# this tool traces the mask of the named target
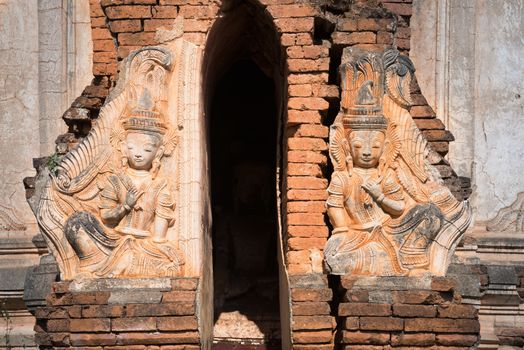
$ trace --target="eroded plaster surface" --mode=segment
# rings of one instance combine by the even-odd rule
[[[497,2],[484,0],[472,1],[446,0],[431,1],[427,0],[415,0],[412,21],[411,56],[417,69],[416,75],[422,90],[429,103],[457,139],[450,144],[448,159],[458,175],[472,178],[473,191],[472,202],[476,221],[484,221],[494,217],[501,208],[509,206],[515,199],[518,192],[524,190],[524,179],[520,175],[524,169],[522,142],[524,134],[522,115],[524,107],[521,67],[524,50],[523,28],[524,4],[519,0]]]

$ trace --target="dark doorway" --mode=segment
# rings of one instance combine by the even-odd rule
[[[264,344],[263,349],[280,349],[279,291],[278,282],[277,245],[278,230],[276,189],[277,143],[278,120],[275,85],[250,58],[244,58],[232,63],[228,70],[216,84],[209,111],[211,186],[213,225],[214,304],[215,310],[215,349],[227,349],[226,343]]]

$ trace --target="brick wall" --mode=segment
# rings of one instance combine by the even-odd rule
[[[37,323],[35,327],[37,342],[41,349],[64,349],[70,347],[95,350],[142,349],[196,350],[200,348],[199,344],[200,340],[196,315],[196,297],[197,279],[174,279],[160,288],[148,288],[142,290],[138,288],[117,289],[113,288],[87,291],[76,291],[70,288],[70,282],[56,282],[53,286],[53,291],[47,298],[47,306],[36,310]],[[113,283],[109,280],[108,286]],[[133,285],[132,280],[128,285]]]

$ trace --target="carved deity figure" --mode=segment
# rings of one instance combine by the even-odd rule
[[[96,217],[88,212],[77,212],[70,217],[65,226],[65,235],[80,259],[80,269],[85,273],[92,273],[98,276],[143,276],[149,274],[160,276],[175,276],[180,274],[183,261],[176,245],[166,239],[167,229],[174,221],[174,203],[173,194],[165,177],[159,175],[160,162],[165,150],[164,140],[166,127],[160,114],[149,110],[139,110],[134,112],[122,122],[125,139],[120,143],[123,163],[121,172],[110,174],[102,186],[99,203],[99,214],[104,227]]]
[[[324,251],[325,266],[330,273],[380,276],[395,275],[412,275],[429,271],[435,274],[444,274],[455,245],[469,223],[470,214],[467,202],[459,203],[442,183],[439,176],[425,158],[427,151],[427,144],[405,108],[409,105],[409,84],[413,70],[410,60],[389,49],[383,54],[369,53],[347,48],[344,53],[341,74],[343,92],[341,112],[330,129],[330,156],[335,168],[328,190],[327,210],[333,229]]]
[[[175,217],[174,176],[164,172],[168,159],[173,153],[177,142],[176,131],[166,112],[166,86],[171,68],[171,53],[164,48],[146,48],[134,52],[124,61],[123,72],[113,93],[108,99],[90,133],[76,147],[63,157],[48,179],[42,192],[36,213],[38,221],[51,251],[57,260],[63,279],[86,277],[171,277],[184,275],[184,255],[179,249],[177,234],[173,228]]]

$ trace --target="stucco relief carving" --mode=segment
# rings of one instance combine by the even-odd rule
[[[409,58],[402,56],[395,50],[388,50],[383,53],[373,53],[349,48],[344,50],[340,72],[342,89],[341,110],[330,130],[329,152],[334,168],[328,191],[329,195],[327,202],[328,214],[334,229],[325,247],[325,266],[330,274],[383,275],[413,275],[428,272],[438,275],[444,275],[456,245],[470,223],[471,215],[468,202],[458,202],[443,184],[439,174],[427,161],[428,145],[407,110],[411,103],[409,88],[414,69]]]
[[[0,231],[25,231],[27,227],[26,226],[23,221],[19,218],[18,214],[15,209],[10,206],[11,205],[0,204]]]
[[[89,135],[73,150],[62,159],[55,170],[50,173],[36,213],[38,221],[48,244],[59,265],[63,279],[81,277],[169,277],[185,275],[185,255],[179,247],[178,233],[175,229],[177,188],[176,164],[179,126],[176,115],[168,105],[170,91],[169,86],[173,72],[175,55],[171,50],[161,47],[151,47],[139,50],[129,56],[123,64],[124,71],[108,102],[101,110],[100,116]]]
[[[506,231],[513,232],[524,232],[524,191],[517,194],[517,199],[509,206],[501,209],[494,218],[488,221],[485,228],[489,231],[495,231],[502,232]]]

